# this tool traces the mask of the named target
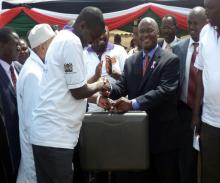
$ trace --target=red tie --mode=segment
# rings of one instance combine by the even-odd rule
[[[16,85],[17,79],[15,73],[14,68],[11,64],[10,69],[11,77],[13,85],[13,87],[16,93]]]
[[[196,78],[197,70],[194,66],[195,60],[196,60],[197,52],[197,48],[199,44],[200,43],[193,43],[193,47],[194,47],[193,53],[191,58],[190,69],[189,73],[188,88],[187,103],[190,108],[193,109],[194,103],[195,86],[196,82]]]
[[[143,62],[143,68],[142,75],[144,76],[149,64],[149,56],[145,56],[145,58]]]

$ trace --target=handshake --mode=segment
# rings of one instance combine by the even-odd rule
[[[109,81],[105,78],[101,78],[99,82],[103,83],[102,84],[102,87],[100,92],[96,99],[96,104],[100,107],[111,112],[121,112],[123,113],[132,110],[132,101],[127,99],[128,98],[122,97],[117,100],[113,100],[109,98],[111,90],[111,87]]]

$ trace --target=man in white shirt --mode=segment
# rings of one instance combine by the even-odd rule
[[[178,39],[176,35],[177,25],[175,16],[167,15],[163,17],[161,23],[161,37],[164,38],[159,41],[158,42],[159,46],[160,46],[164,49],[166,49],[170,51],[172,51],[171,47],[177,42],[179,41],[179,37]]]
[[[34,162],[33,155],[32,147],[29,140],[30,136],[30,127],[32,123],[32,113],[36,106],[40,91],[40,82],[42,77],[46,52],[55,34],[50,25],[46,24],[38,24],[31,30],[28,36],[29,42],[33,51],[31,53],[24,65],[20,73],[19,78],[17,82],[17,99],[19,119],[19,127],[21,150],[21,158],[17,180],[17,183],[36,183],[36,174]]]
[[[195,67],[198,69],[197,78],[196,93],[193,117],[192,121],[198,130],[201,125],[201,130],[196,132],[200,134],[200,140],[201,144],[200,147],[201,151],[202,165],[202,183],[220,183],[220,173],[219,175],[220,168],[220,113],[220,74],[219,70],[220,64],[220,22],[220,0],[205,0],[204,2],[209,23],[202,30],[200,36],[200,41],[198,57],[195,63]],[[199,111],[201,101],[203,105],[202,108],[202,115],[200,120],[200,109]],[[202,122],[200,125],[201,120]]]
[[[79,134],[83,118],[86,111],[86,98],[105,88],[105,81],[101,80],[92,84],[87,84],[85,64],[83,58],[83,47],[97,39],[104,31],[104,21],[102,13],[98,8],[92,7],[85,7],[80,13],[75,22],[73,33],[67,30],[61,30],[55,37],[48,48],[45,59],[45,64],[43,76],[40,85],[41,91],[37,105],[33,113],[33,124],[31,124],[30,141],[33,145],[33,151],[35,163],[37,179],[38,183],[72,183],[73,173],[72,159],[73,155],[73,150],[78,141]]]
[[[119,80],[124,68],[124,64],[126,59],[127,59],[127,53],[123,47],[109,42],[109,32],[107,27],[106,26],[106,31],[100,38],[93,42],[91,46],[90,46],[84,50],[84,56],[87,68],[87,75],[88,83],[91,83],[96,81],[99,77],[104,76],[107,78],[110,83],[115,83],[117,79],[118,80]],[[93,103],[89,103],[89,106],[88,111],[90,112],[94,112],[103,111],[104,109],[99,107],[95,104]]]
[[[180,160],[180,173],[181,183],[193,183],[197,182],[197,153],[193,147],[193,136],[194,132],[191,121],[195,90],[196,74],[197,70],[194,66],[194,63],[197,56],[199,41],[199,35],[202,28],[207,23],[207,19],[205,9],[202,7],[194,7],[190,12],[188,16],[188,27],[190,38],[183,40],[179,41],[177,44],[172,47],[174,53],[179,57],[180,61],[180,89],[181,87],[180,94],[180,100],[178,104],[178,110],[181,122],[183,135],[181,136],[182,140],[179,160]]]

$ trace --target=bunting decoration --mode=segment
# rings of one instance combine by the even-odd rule
[[[143,3],[145,4],[138,5],[134,7],[124,10],[106,13],[103,13],[106,24],[109,28],[109,30],[118,29],[132,22],[139,17],[143,15],[150,10],[154,12],[157,16],[162,17],[168,14],[176,17],[177,21],[178,28],[183,30],[187,30],[187,16],[191,8],[176,7],[153,3]],[[52,11],[36,8],[29,8],[25,6],[19,6],[21,7],[16,7],[9,9],[5,9],[1,10],[0,17],[0,28],[5,26],[10,23],[13,19],[21,13],[25,13],[29,17],[37,23],[47,23],[53,25],[58,25],[62,27],[70,20],[75,20],[78,14],[73,14],[63,13]]]

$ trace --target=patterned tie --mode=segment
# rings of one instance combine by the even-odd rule
[[[16,93],[16,85],[17,79],[15,74],[14,67],[11,65],[9,69],[11,74],[11,77],[13,85],[14,90]]]
[[[143,63],[143,68],[142,75],[144,76],[149,64],[149,56],[145,56]]]
[[[193,43],[193,47],[194,47],[193,53],[191,59],[190,68],[189,75],[188,88],[187,103],[190,108],[193,109],[194,103],[195,86],[196,82],[196,78],[197,70],[194,66],[195,60],[196,60],[197,52],[197,48],[199,45],[199,43]]]

